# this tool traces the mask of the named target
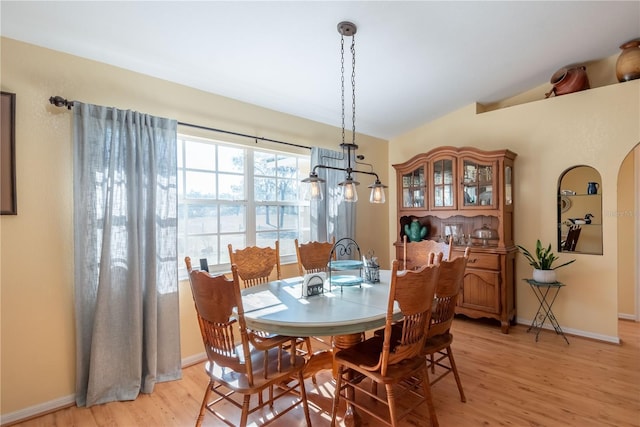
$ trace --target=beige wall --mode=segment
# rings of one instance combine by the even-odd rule
[[[16,143],[18,216],[0,216],[1,344],[1,409],[3,416],[61,399],[69,399],[75,388],[75,349],[73,293],[73,227],[71,115],[67,110],[49,105],[48,98],[55,95],[84,102],[135,110],[197,124],[308,145],[339,149],[340,129],[254,106],[106,65],[3,38],[1,42],[1,90],[17,93]],[[388,263],[389,241],[386,228],[378,225],[388,223],[388,208],[363,202],[358,205],[357,239],[362,249],[374,249],[384,263]],[[203,352],[188,284],[183,281],[180,285],[181,336],[182,357],[186,359]],[[358,135],[359,154],[364,154],[368,162],[374,164],[383,182],[387,182],[387,141]],[[361,179],[359,198],[368,201],[368,180]],[[284,267],[289,275],[297,274],[295,269]],[[180,132],[191,133],[193,129],[179,128]],[[251,139],[243,143],[254,144]]]
[[[637,224],[640,220],[640,213],[635,210],[634,197],[640,188],[640,182],[637,181],[634,168],[640,166],[635,164],[634,158],[640,150],[640,146],[636,146],[635,150],[630,152],[625,158],[620,169],[618,177],[618,185],[619,193],[617,210],[605,214],[618,217],[618,314],[624,318],[633,318],[637,315],[636,311],[637,295],[637,281],[636,270],[639,263],[633,236],[637,236],[638,232]]]
[[[626,155],[640,140],[640,79],[629,82],[609,84],[586,91],[544,99],[544,92],[540,91],[538,100],[483,113],[477,112],[483,108],[472,105],[420,127],[389,142],[391,163],[399,163],[418,153],[442,145],[473,146],[485,149],[498,149],[507,148],[519,154],[514,167],[515,242],[530,248],[538,238],[545,242],[557,242],[557,222],[556,199],[558,179],[562,172],[575,165],[587,165],[597,169],[602,178],[603,212],[617,211],[618,171]],[[618,284],[618,248],[617,243],[618,217],[606,214],[603,218],[603,255],[572,254],[578,261],[557,271],[559,279],[567,284],[555,302],[554,311],[564,330],[607,340],[617,340]],[[516,281],[517,317],[522,321],[531,320],[539,303],[521,279],[531,276],[531,268],[520,255],[517,261]],[[394,236],[396,216],[392,211],[389,227],[390,236]],[[391,168],[391,197],[395,197],[395,176]]]

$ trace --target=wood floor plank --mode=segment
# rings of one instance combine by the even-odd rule
[[[497,326],[463,318],[455,318],[453,329],[453,350],[467,399],[466,403],[461,403],[455,381],[451,375],[434,385],[432,391],[440,426],[485,427],[489,426],[538,427],[640,427],[640,323],[622,320],[618,323],[621,346],[569,335],[569,345],[553,331],[542,330],[537,343],[534,335],[526,332],[527,326],[517,325],[505,336]],[[120,427],[143,426],[193,426],[208,379],[202,363],[183,369],[183,379],[157,385],[153,394],[140,396],[133,402],[116,402],[85,408],[71,407],[15,424],[19,427],[105,426]],[[317,374],[318,387],[309,379],[305,382],[310,402],[311,419],[314,426],[329,426],[334,386],[329,370]],[[420,408],[402,421],[402,427],[428,426],[428,410]],[[305,426],[304,417],[301,409],[295,409],[272,426]],[[210,427],[226,425],[210,415],[205,415],[204,425]],[[377,427],[378,423],[362,415],[362,427]],[[234,407],[227,407],[227,412],[231,418],[238,412]],[[249,418],[255,422],[265,412]],[[314,340],[313,347],[321,348],[322,344]],[[342,405],[339,415],[345,413]]]

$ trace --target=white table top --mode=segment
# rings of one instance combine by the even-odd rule
[[[357,285],[340,287],[333,286],[330,293],[326,284],[324,294],[306,298],[302,298],[302,277],[276,281],[242,290],[246,327],[273,333],[295,336],[324,336],[343,335],[362,332],[384,326],[389,292],[390,271],[380,271],[380,283],[372,284],[362,283],[362,287]],[[399,318],[399,309],[395,308]]]

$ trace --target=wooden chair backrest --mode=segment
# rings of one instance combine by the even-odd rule
[[[428,265],[438,264],[443,261],[444,257],[444,253],[443,252],[439,252],[435,253],[434,252],[430,252],[428,256],[427,266]]]
[[[568,232],[567,237],[562,248],[563,251],[575,251],[576,245],[581,232],[581,225],[571,225]]]
[[[281,277],[281,271],[279,249],[279,241],[275,241],[275,249],[270,247],[261,248],[256,246],[250,246],[243,249],[237,249],[234,251],[231,244],[228,245],[229,255],[231,264],[237,265],[237,270],[239,277],[242,281],[245,288],[268,282],[272,280],[279,280]],[[275,269],[276,273],[275,278],[272,278],[272,273]]]
[[[207,271],[192,270],[190,257],[186,257],[185,262],[189,276],[191,288],[203,341],[208,359],[212,362],[246,375],[251,385],[253,381],[251,361],[243,310],[237,271],[236,267],[232,265],[232,280],[223,275],[211,276]],[[237,322],[240,333],[241,346],[237,346],[234,334],[234,326]],[[234,316],[233,311],[234,307],[238,313]]]
[[[399,260],[394,260],[392,265],[391,280],[384,333],[383,349],[377,365],[365,369],[376,370],[380,369],[382,376],[387,374],[387,367],[420,355],[423,348],[431,316],[435,290],[439,274],[439,265],[425,266],[417,270],[407,271],[399,271]],[[398,322],[394,321],[394,306],[397,303],[404,317]],[[394,322],[401,332],[400,337],[392,337]],[[392,348],[392,339],[395,341]]]
[[[328,268],[328,263],[330,259],[332,249],[335,243],[335,236],[331,242],[321,242],[313,241],[306,243],[299,244],[298,239],[295,239],[295,243],[297,258],[299,273],[301,276],[307,273],[327,272]]]
[[[439,264],[440,270],[439,277],[435,292],[435,307],[432,314],[428,337],[439,335],[448,332],[454,319],[455,309],[459,294],[462,289],[465,271],[469,256],[470,249],[466,248],[464,256],[448,261],[443,261]]]
[[[431,240],[424,240],[417,242],[409,242],[406,235],[403,238],[403,254],[404,264],[403,268],[406,270],[412,270],[424,265],[430,265],[436,261],[431,257],[430,253],[437,254],[442,253],[442,260],[448,260],[452,253],[453,239],[450,238],[449,243],[442,242],[438,242]]]

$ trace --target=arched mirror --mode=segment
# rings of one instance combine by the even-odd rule
[[[603,255],[602,235],[602,201],[601,176],[597,170],[588,166],[580,165],[567,169],[560,177],[558,183],[558,252],[572,252]]]

